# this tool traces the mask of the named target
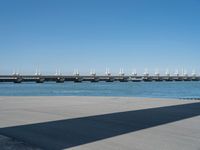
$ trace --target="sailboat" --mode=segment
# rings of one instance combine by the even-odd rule
[[[196,71],[195,68],[192,72],[192,76],[191,80],[194,81],[198,81],[199,80],[196,75]]]
[[[147,82],[151,82],[152,80],[149,76],[148,69],[145,69],[144,74],[143,72],[144,78],[143,76],[143,81]]]
[[[20,76],[19,69],[17,73],[15,69],[14,68],[12,75],[15,76]]]
[[[75,69],[73,74],[75,75],[74,82],[78,83],[82,82],[83,79],[80,77],[79,78],[80,73],[79,75],[79,70],[77,69]]]
[[[106,75],[107,76],[111,76],[111,74],[109,68],[106,68],[105,76]]]
[[[155,71],[155,76],[159,77],[160,75],[159,70],[157,68]]]
[[[79,76],[79,70],[78,69],[74,69],[74,71],[73,75],[78,76]]]
[[[37,67],[36,70],[35,75],[37,76],[41,76],[41,73],[39,69]]]
[[[124,69],[122,68],[120,68],[119,75],[120,76],[118,80],[121,82],[128,82],[128,78],[126,77],[125,76]]]
[[[61,76],[62,74],[60,69],[56,69],[56,71],[55,75],[57,76]]]
[[[183,76],[183,80],[186,81],[190,81],[193,80],[189,77],[188,76],[187,70],[183,69],[182,76]]]
[[[19,70],[17,73],[14,69],[12,74],[14,77],[14,83],[21,83],[22,81],[22,77],[20,77]]]
[[[92,79],[89,81],[94,82],[98,82],[99,80],[98,76],[97,78],[96,75],[95,69],[91,69],[90,72],[91,77],[92,75]]]
[[[62,74],[60,69],[57,70],[56,68],[56,74],[54,75],[58,76],[56,79],[56,83],[64,83],[65,79],[66,78],[62,77]]]
[[[170,76],[170,72],[169,69],[166,69],[165,75],[168,77]]]
[[[96,76],[96,74],[95,69],[91,69],[90,72],[91,77],[92,76]]]
[[[56,69],[55,77],[56,76],[58,75],[58,70]]]
[[[132,76],[131,78],[131,81],[134,82],[139,82],[143,80],[139,78],[137,78],[137,72],[135,68],[132,73],[133,78]]]
[[[148,77],[149,76],[148,69],[145,69],[144,73],[142,74],[146,77]]]
[[[187,71],[188,70],[183,70],[183,76],[187,77],[188,76]]]
[[[136,77],[137,76],[137,72],[135,68],[132,73],[132,75]]]
[[[174,75],[178,77],[179,75],[179,70],[177,68],[174,74]]]
[[[111,74],[109,68],[106,68],[106,70],[105,75],[109,77],[106,79],[106,82],[113,82],[114,80],[111,76]]]
[[[157,81],[163,81],[163,79],[164,78],[160,77],[159,69],[156,69],[155,71],[155,75],[154,80]]]
[[[195,77],[196,77],[196,72],[195,68],[192,72],[192,76]]]
[[[15,68],[12,73],[13,76],[16,76],[17,74],[15,70]]]
[[[175,81],[182,81],[180,77],[178,76],[180,76],[179,71],[177,68],[174,74],[175,75],[174,80]]]
[[[120,76],[124,76],[125,74],[123,68],[120,68],[119,76],[120,74]]]
[[[165,75],[167,76],[163,79],[166,81],[172,81],[172,78],[170,77],[170,73],[169,69],[166,69]]]

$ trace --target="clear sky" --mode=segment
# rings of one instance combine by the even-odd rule
[[[11,73],[13,69],[18,69],[23,73],[34,73],[36,67],[39,66],[43,73],[55,73],[56,68],[60,68],[65,73],[72,73],[74,68],[78,68],[83,73],[89,72],[90,68],[95,68],[97,72],[105,72],[105,68],[109,67],[111,71],[117,73],[122,66],[127,74],[136,68],[140,73],[146,68],[153,71],[157,68],[163,71],[168,68],[172,71],[177,68],[186,68],[188,72],[195,68],[198,72],[200,69],[200,0],[0,0],[0,74]]]

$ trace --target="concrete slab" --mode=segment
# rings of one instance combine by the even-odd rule
[[[138,98],[108,97],[0,97],[0,134],[5,135],[44,149],[91,149],[133,149],[144,150],[148,149],[152,150],[161,149],[168,150],[183,149],[200,150],[200,102],[193,100],[174,100],[170,99]]]

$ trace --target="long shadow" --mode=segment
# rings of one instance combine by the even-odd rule
[[[70,119],[41,123],[11,127],[1,128],[0,133],[23,141],[45,149],[59,150],[62,149],[80,145],[100,140],[136,131],[169,123],[180,120],[189,118],[200,115],[200,102],[196,103],[180,105],[164,107],[148,109],[139,110],[123,112],[101,115]]]

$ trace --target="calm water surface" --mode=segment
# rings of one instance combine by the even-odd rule
[[[141,82],[137,83],[131,82],[124,83],[116,82],[110,83],[102,82],[96,83],[84,82],[80,83],[68,82],[57,84],[59,83],[52,83],[48,82],[40,84],[32,83],[23,83],[19,84],[9,83],[0,83],[0,96],[114,96],[137,97],[148,97],[171,98],[200,98],[200,82],[145,82]]]

